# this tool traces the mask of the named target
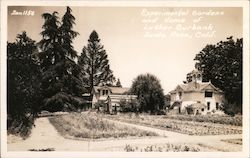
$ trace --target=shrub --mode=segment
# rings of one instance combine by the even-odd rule
[[[119,103],[121,108],[121,112],[138,112],[139,110],[139,104],[138,100],[133,99],[128,101],[124,100],[126,99],[121,99]]]
[[[134,146],[128,145],[125,146],[124,151],[129,152],[139,152],[137,151],[144,152],[196,152],[201,151],[201,147],[197,146],[199,145],[185,144],[175,144],[165,143],[167,144],[159,145],[152,145],[141,147]]]
[[[235,103],[230,103],[226,101],[227,102],[222,103],[221,110],[222,110],[227,114],[231,116],[235,116],[233,115],[240,113],[241,115],[242,111],[242,106],[239,106]]]

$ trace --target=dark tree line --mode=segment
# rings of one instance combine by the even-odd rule
[[[224,104],[222,108],[226,113],[230,114],[234,114],[239,112],[242,113],[242,57],[243,39],[238,39],[235,41],[232,37],[228,37],[226,41],[221,41],[214,45],[210,44],[203,48],[201,52],[197,54],[194,60],[196,60],[198,68],[203,72],[203,77],[205,81],[211,81],[214,85],[224,91],[225,95],[227,101]]]
[[[84,106],[85,102],[82,98],[82,93],[88,93],[91,87],[95,86],[101,83],[112,85],[114,84],[115,79],[109,65],[108,58],[103,46],[100,44],[100,40],[96,31],[93,31],[90,36],[89,43],[86,47],[84,46],[82,54],[79,58],[72,44],[74,39],[79,33],[73,30],[75,23],[75,18],[72,14],[71,8],[67,6],[66,11],[61,20],[59,18],[57,12],[41,14],[44,20],[44,24],[40,27],[42,28],[41,34],[42,38],[39,42],[33,40],[24,32],[17,35],[16,42],[11,43],[7,43],[7,77],[8,75],[7,95],[8,107],[7,105],[8,119],[8,126],[12,126],[13,122],[19,122],[15,125],[26,122],[29,123],[29,117],[33,118],[40,110],[55,111],[75,110],[80,107]]]
[[[30,39],[25,32],[20,33],[22,34],[17,35],[16,42],[11,43],[7,43],[7,97],[8,129],[10,128],[10,131],[16,132],[16,130],[25,136],[28,131],[25,127],[31,126],[31,123],[39,108],[41,105],[41,94],[40,81],[41,73],[38,61],[37,54],[37,48],[34,40]],[[18,127],[12,129],[11,126]]]

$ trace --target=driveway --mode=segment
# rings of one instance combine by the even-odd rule
[[[53,125],[51,125],[47,117],[45,117],[36,119],[35,126],[32,130],[30,137],[26,140],[8,144],[8,151],[16,151],[39,150],[45,150],[49,148],[53,150],[60,151],[123,151],[123,150],[127,144],[134,146],[158,145],[166,143],[195,144],[200,144],[211,149],[221,151],[242,151],[242,145],[232,144],[220,141],[222,139],[237,139],[242,138],[242,134],[232,135],[226,135],[204,136],[192,136],[168,131],[155,128],[138,125],[111,120],[110,121],[121,124],[137,128],[154,132],[159,134],[159,137],[147,137],[135,139],[136,138],[118,139],[94,140],[80,140],[66,139],[59,134],[56,130]]]

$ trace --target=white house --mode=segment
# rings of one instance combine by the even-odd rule
[[[138,98],[136,97],[138,96],[128,94],[129,88],[116,87],[104,86],[94,86],[93,90],[92,91],[93,96],[92,103],[92,108],[95,108],[95,105],[99,102],[101,102],[105,104],[104,110],[110,113],[111,113],[114,111],[120,111],[120,104],[121,100],[130,101]]]
[[[220,110],[220,107],[224,100],[224,94],[220,89],[216,87],[210,82],[202,82],[202,74],[201,72],[197,70],[193,70],[193,71],[187,74],[187,81],[186,83],[177,85],[175,89],[170,92],[171,98],[171,102],[170,104],[172,109],[176,109],[177,113],[183,113],[185,112],[197,114],[198,113],[203,114],[216,113],[220,114],[224,113]]]

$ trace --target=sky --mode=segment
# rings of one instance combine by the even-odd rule
[[[174,89],[179,84],[183,83],[186,77],[186,74],[194,69],[195,61],[193,60],[196,54],[200,52],[207,44],[214,44],[231,36],[238,38],[242,38],[242,8],[202,8],[150,7],[79,7],[73,6],[72,13],[76,18],[75,22],[76,24],[73,29],[80,34],[73,40],[73,45],[79,56],[82,51],[83,46],[87,46],[87,41],[91,32],[96,30],[107,53],[111,68],[116,78],[119,78],[123,87],[130,87],[133,81],[138,75],[148,73],[155,75],[159,79],[165,94]],[[66,7],[37,7],[30,6],[26,7],[12,6],[8,8],[8,41],[11,42],[15,41],[16,35],[25,30],[29,37],[38,42],[42,38],[40,34],[44,20],[40,15],[46,12],[51,13],[56,10],[60,19],[66,11]],[[11,13],[15,12],[34,11],[34,16],[22,15],[15,15]],[[203,27],[201,32],[205,35],[202,37],[198,36],[199,28],[193,29],[193,25]],[[183,15],[160,14],[163,13],[179,13],[183,11]],[[159,25],[172,27],[169,29],[161,29]],[[144,26],[159,26],[152,29]],[[214,15],[211,13],[218,13],[218,15]]]

